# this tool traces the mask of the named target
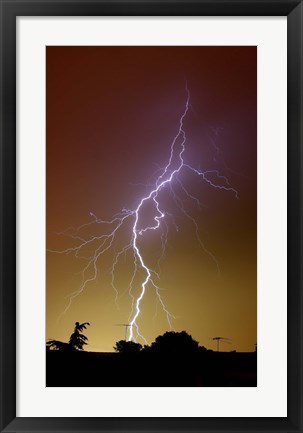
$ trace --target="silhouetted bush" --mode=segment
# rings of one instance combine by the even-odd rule
[[[140,352],[142,348],[142,345],[138,343],[136,343],[132,341],[121,340],[119,341],[118,341],[114,347],[114,350],[117,352],[125,354],[131,354]]]
[[[151,345],[151,351],[155,353],[172,354],[177,354],[181,355],[184,354],[189,355],[197,352],[199,346],[197,341],[193,339],[191,335],[184,331],[180,332],[175,332],[172,331],[164,333],[162,336],[158,336],[155,340]]]
[[[75,349],[69,343],[63,342],[56,340],[48,340],[46,344],[46,349],[48,350],[52,350],[69,351],[74,351]]]

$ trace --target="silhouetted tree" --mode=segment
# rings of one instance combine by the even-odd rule
[[[161,336],[158,336],[155,340],[151,345],[151,350],[156,353],[177,354],[175,353],[182,354],[192,354],[197,351],[199,346],[197,341],[194,340],[191,335],[184,331],[180,332],[175,332],[171,331],[165,333]]]
[[[114,350],[117,352],[125,354],[129,354],[136,353],[140,352],[142,348],[142,345],[138,343],[136,343],[132,341],[121,340],[115,343],[117,344],[114,346]]]
[[[208,350],[205,346],[199,346],[198,350],[200,354],[201,353],[205,353],[209,351]]]
[[[81,324],[78,322],[76,322],[73,334],[71,335],[68,343],[59,341],[57,340],[48,340],[46,344],[47,351],[48,350],[72,351],[77,350],[83,350],[83,346],[87,344],[87,337],[81,333],[83,330],[87,328],[90,324],[87,322]]]
[[[73,348],[69,343],[63,342],[56,340],[48,340],[46,344],[47,351],[48,350],[63,350],[67,351],[74,350]]]
[[[70,337],[69,343],[74,349],[79,350],[83,350],[83,346],[88,344],[87,343],[87,338],[84,334],[80,333],[90,325],[88,322],[86,322],[81,324],[78,322],[76,322],[73,334]]]

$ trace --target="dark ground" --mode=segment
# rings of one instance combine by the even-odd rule
[[[179,354],[153,354],[141,352],[133,354],[81,352],[66,353],[52,350],[46,352],[46,387],[65,387],[80,386],[97,387],[113,387],[117,386],[134,387],[147,387],[151,386],[178,387],[186,386],[223,387],[257,387],[257,353],[217,352],[208,351],[191,356]]]

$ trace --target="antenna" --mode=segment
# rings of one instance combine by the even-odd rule
[[[125,327],[125,341],[127,341],[127,334],[128,328],[132,326],[131,324],[116,324],[113,326],[121,326]]]
[[[217,342],[217,352],[219,352],[219,345],[220,341],[221,341],[227,344],[231,344],[230,341],[233,341],[229,338],[221,337],[214,337],[210,339],[218,341]]]

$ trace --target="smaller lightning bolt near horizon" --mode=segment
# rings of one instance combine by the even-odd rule
[[[94,213],[90,213],[91,221],[76,228],[70,228],[58,234],[72,238],[78,245],[61,250],[48,250],[49,252],[63,254],[70,254],[87,261],[81,272],[81,282],[78,288],[68,296],[68,302],[62,314],[65,314],[72,304],[74,299],[83,293],[89,283],[96,280],[100,263],[107,252],[113,253],[112,265],[110,270],[111,284],[115,294],[115,302],[118,308],[119,292],[115,283],[115,278],[118,264],[123,256],[129,255],[133,266],[132,274],[128,286],[128,293],[131,300],[131,308],[128,319],[128,341],[136,341],[140,339],[147,343],[145,337],[141,334],[138,321],[143,312],[142,304],[147,290],[153,290],[165,316],[170,330],[172,330],[175,317],[169,310],[161,295],[161,289],[159,285],[160,275],[149,266],[143,252],[145,244],[149,242],[147,232],[156,231],[160,233],[162,248],[158,263],[165,257],[165,250],[168,240],[168,220],[172,221],[177,229],[173,216],[167,209],[163,197],[164,190],[170,194],[180,212],[193,224],[197,240],[203,250],[215,264],[218,273],[220,272],[219,265],[213,253],[206,248],[199,234],[199,227],[196,221],[186,208],[181,197],[175,190],[175,185],[179,186],[183,194],[200,208],[202,207],[199,199],[187,189],[179,177],[180,171],[188,171],[191,175],[196,176],[212,188],[232,193],[238,199],[238,191],[232,187],[227,177],[222,175],[218,170],[209,170],[203,171],[192,166],[183,159],[186,148],[186,134],[184,123],[190,108],[190,93],[186,84],[185,91],[186,97],[183,111],[180,116],[177,131],[171,143],[169,157],[165,167],[160,169],[154,182],[145,195],[140,198],[135,209],[124,208],[111,219],[107,221],[98,218]],[[90,226],[99,226],[103,229],[102,234],[88,237],[83,235],[83,230]],[[128,239],[119,250],[115,251],[114,245],[117,238],[121,235],[122,229],[128,232]],[[152,223],[146,224],[143,216],[144,208],[148,205],[153,211]]]

